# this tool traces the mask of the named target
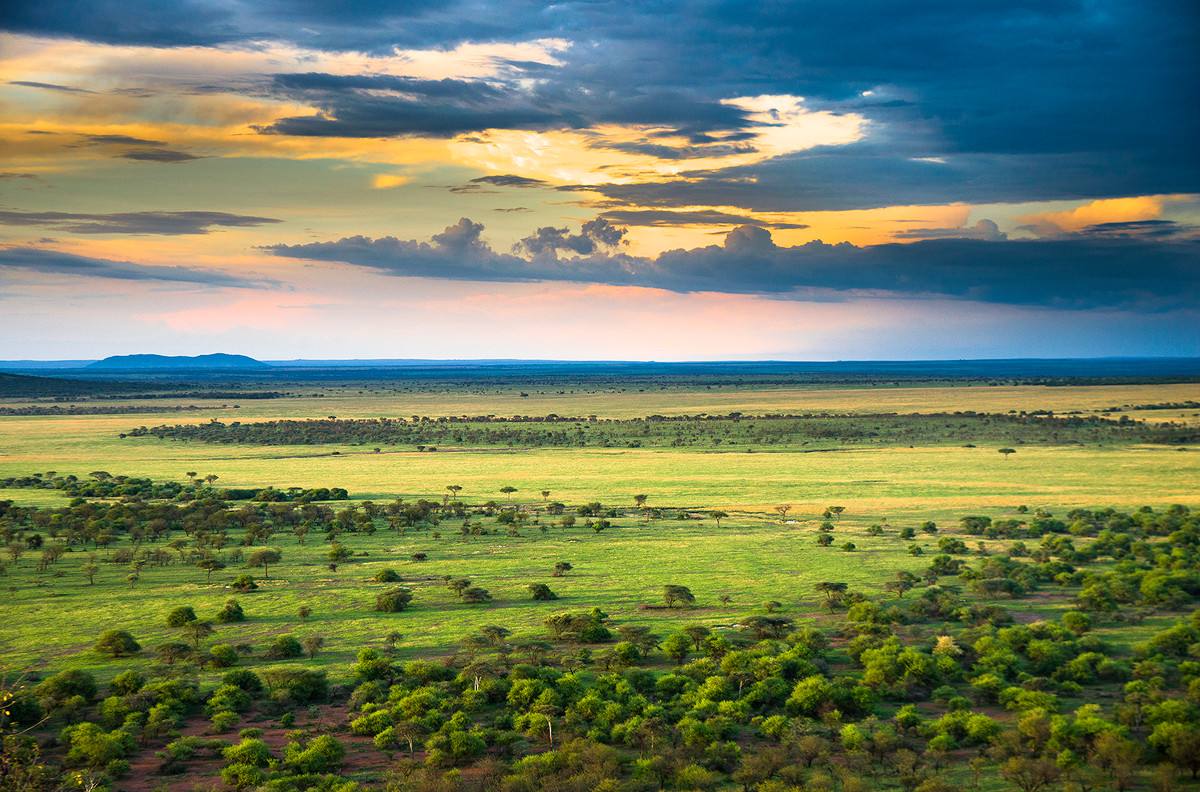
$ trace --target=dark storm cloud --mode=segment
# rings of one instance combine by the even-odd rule
[[[272,285],[270,281],[258,281],[241,278],[214,271],[180,266],[155,266],[81,256],[50,249],[26,247],[0,248],[0,271],[24,271],[48,274],[139,281],[161,281],[213,286],[246,288]]]
[[[603,188],[606,195],[667,206],[732,204],[756,210],[841,209],[917,203],[1051,200],[1200,190],[1200,6],[1193,0],[986,0],[974,3],[934,0],[897,7],[886,0],[816,0],[804,3],[549,4],[511,0],[499,6],[477,2],[333,2],[329,0],[150,3],[146,0],[104,0],[83,4],[61,0],[8,2],[0,26],[16,31],[111,42],[170,46],[277,40],[328,50],[390,52],[394,46],[450,48],[464,41],[524,41],[554,35],[575,42],[556,65],[509,63],[538,79],[533,83],[451,81],[439,91],[426,80],[385,88],[375,78],[293,74],[271,85],[272,93],[314,106],[316,114],[281,120],[263,131],[279,134],[360,137],[455,134],[490,128],[582,128],[601,123],[651,124],[700,146],[745,144],[750,128],[740,112],[719,100],[766,94],[804,96],[812,108],[863,114],[873,147],[798,155],[676,182]],[[617,145],[684,160],[692,150],[652,139]]]
[[[114,213],[95,213],[0,211],[0,225],[35,227],[41,226],[76,234],[182,235],[206,234],[217,228],[240,227],[252,227],[282,222],[273,218],[208,211],[157,211]]]
[[[256,129],[263,133],[302,136],[351,137],[450,136],[493,129],[547,130],[552,129],[584,129],[601,123],[688,125],[695,130],[714,131],[744,125],[745,113],[740,109],[684,92],[642,91],[635,87],[603,88],[601,93],[558,78],[529,87],[488,81],[451,79],[433,80],[381,75],[342,76],[322,73],[276,74],[267,90],[269,94],[313,105],[320,111],[315,115],[287,117]]]
[[[1137,195],[1195,192],[1200,189],[1200,160],[1160,158],[1155,152],[1131,152],[1102,156],[1090,153],[1002,154],[967,154],[932,157],[866,144],[857,144],[836,149],[825,148],[778,158],[752,165],[717,170],[684,172],[678,179],[657,182],[601,185],[591,188],[605,197],[618,202],[649,206],[733,205],[756,211],[807,211],[864,209],[902,205],[1076,200]]]
[[[998,241],[974,238],[945,238],[862,247],[816,241],[793,247],[776,246],[768,229],[744,225],[730,231],[722,244],[689,250],[670,250],[653,259],[629,256],[615,249],[623,230],[606,223],[600,230],[605,243],[598,245],[587,225],[576,235],[566,229],[542,228],[520,242],[516,249],[524,255],[499,254],[482,241],[483,226],[464,218],[428,243],[356,236],[330,242],[266,247],[277,255],[363,266],[392,275],[478,281],[569,281],[652,287],[682,292],[707,291],[804,299],[816,293],[873,294],[888,297],[942,297],[1002,304],[1080,309],[1129,308],[1152,310],[1196,306],[1200,299],[1200,241],[1152,242],[1140,238],[1079,235],[1055,240]],[[559,251],[580,253],[575,257],[559,258]]]

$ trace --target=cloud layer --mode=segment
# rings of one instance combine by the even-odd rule
[[[427,242],[357,236],[329,242],[268,246],[269,251],[280,256],[351,264],[398,276],[481,281],[563,281],[649,287],[674,291],[764,294],[801,299],[836,299],[839,293],[942,297],[1003,304],[1077,309],[1112,308],[1155,310],[1194,306],[1200,298],[1200,242],[1192,235],[1165,244],[1136,235],[1080,234],[1053,240],[1000,241],[993,235],[994,225],[983,223],[953,238],[946,229],[926,229],[931,238],[911,243],[868,246],[814,242],[792,247],[776,245],[769,230],[759,226],[739,226],[728,233],[721,245],[666,252],[652,259],[620,253],[621,230],[603,221],[592,221],[573,236],[565,229],[543,228],[520,242],[517,255],[498,253],[482,240],[483,225],[464,218]],[[579,254],[560,258],[559,251]]]
[[[271,281],[242,278],[211,269],[176,266],[159,266],[81,256],[51,249],[20,246],[0,248],[0,271],[41,273],[46,274],[134,281],[155,281],[223,287],[249,288],[279,285]]]
[[[209,233],[215,228],[252,227],[282,222],[274,218],[209,211],[155,211],[108,213],[37,212],[0,211],[0,225],[32,227],[42,226],[77,234],[167,235],[196,235]]]

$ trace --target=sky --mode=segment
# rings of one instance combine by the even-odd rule
[[[0,359],[74,359],[133,353],[240,353],[262,358],[490,358],[668,360],[791,360],[1200,355],[1200,8],[1193,0],[1063,0],[727,2],[579,3],[327,0],[35,0],[8,0],[0,14]]]

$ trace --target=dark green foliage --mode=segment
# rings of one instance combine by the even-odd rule
[[[375,611],[387,613],[394,613],[403,611],[409,606],[413,598],[411,590],[402,587],[390,589],[376,596]]]
[[[304,653],[302,644],[293,635],[281,635],[274,638],[266,651],[265,656],[269,659],[289,659],[299,657]]]
[[[108,630],[101,634],[94,647],[97,652],[113,657],[124,657],[138,653],[142,648],[129,632],[122,630]]]
[[[221,443],[280,445],[306,445],[321,444],[432,447],[439,445],[549,447],[677,447],[740,443],[755,446],[882,442],[925,444],[970,438],[975,442],[1065,443],[1070,442],[1194,442],[1196,430],[1178,425],[1115,420],[1096,416],[1052,416],[963,412],[939,414],[818,414],[698,416],[651,416],[644,418],[591,420],[582,417],[550,416],[451,416],[441,419],[413,418],[282,420],[225,423],[221,421],[133,428],[126,435]]]
[[[243,622],[246,618],[243,610],[237,600],[229,599],[216,616],[216,621],[220,623],[230,623]]]
[[[178,628],[191,621],[195,621],[197,617],[192,607],[188,606],[182,606],[172,610],[168,615],[166,623],[168,627]]]
[[[674,584],[664,585],[663,597],[665,604],[671,608],[678,608],[692,605],[695,601],[695,597],[688,587]]]
[[[533,583],[528,586],[532,599],[536,601],[548,601],[557,599],[557,595],[551,590],[549,586],[543,583]]]

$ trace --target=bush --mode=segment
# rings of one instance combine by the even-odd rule
[[[242,608],[236,599],[231,599],[226,602],[221,611],[219,611],[216,617],[216,621],[220,623],[232,623],[245,621],[246,617]]]
[[[178,628],[190,622],[196,621],[197,617],[194,610],[191,606],[182,606],[174,609],[168,614],[167,621],[167,626],[173,628]]]
[[[133,735],[121,730],[106,732],[95,723],[84,722],[62,729],[62,739],[69,747],[67,758],[69,763],[96,768],[101,768],[116,760],[122,759],[135,749]]]
[[[211,647],[209,651],[210,656],[209,661],[214,668],[226,668],[236,665],[239,659],[238,653],[231,645],[225,644],[216,644]]]
[[[323,671],[300,668],[279,667],[262,669],[258,675],[274,694],[282,693],[297,703],[308,703],[314,701],[324,700],[328,694],[328,682]]]
[[[558,599],[557,595],[545,583],[535,583],[528,586],[530,592],[533,600],[540,601],[548,601]]]
[[[69,699],[78,696],[86,703],[92,701],[97,693],[97,685],[94,677],[89,673],[79,670],[67,670],[54,675],[41,682],[35,690],[38,699],[42,701],[45,707],[52,708]]]
[[[134,655],[140,651],[141,647],[129,632],[121,630],[108,630],[101,634],[95,645],[95,651],[113,657],[122,657]]]
[[[401,587],[388,590],[379,594],[376,599],[375,610],[380,612],[391,613],[400,612],[407,609],[413,598],[411,590]]]
[[[136,692],[141,689],[145,682],[145,677],[137,671],[127,670],[116,675],[109,686],[115,695],[127,695]]]
[[[227,672],[222,678],[223,684],[236,686],[249,693],[256,694],[262,691],[263,687],[262,681],[257,674],[252,671],[245,669],[240,669]]]
[[[492,598],[489,592],[485,588],[471,586],[464,589],[460,592],[460,596],[463,602],[471,604],[476,604],[490,602]]]
[[[260,739],[254,738],[244,738],[239,743],[227,747],[223,753],[224,758],[231,764],[238,764],[253,767],[265,767],[269,765],[273,758],[266,743]]]
[[[300,642],[292,635],[280,635],[275,638],[267,650],[265,656],[270,659],[289,659],[299,657],[303,654],[303,648]]]
[[[284,761],[287,766],[301,773],[328,773],[335,772],[341,767],[345,754],[345,750],[339,741],[330,735],[321,735],[311,740],[306,747],[297,742],[289,743],[285,749]]]
[[[248,574],[241,574],[232,584],[232,588],[243,593],[247,593],[256,590],[258,587],[253,577]]]
[[[220,711],[212,715],[210,721],[213,733],[223,733],[231,731],[237,724],[240,719],[240,715],[231,711]]]
[[[401,576],[393,569],[388,568],[378,571],[373,577],[373,582],[384,583],[400,582]]]

